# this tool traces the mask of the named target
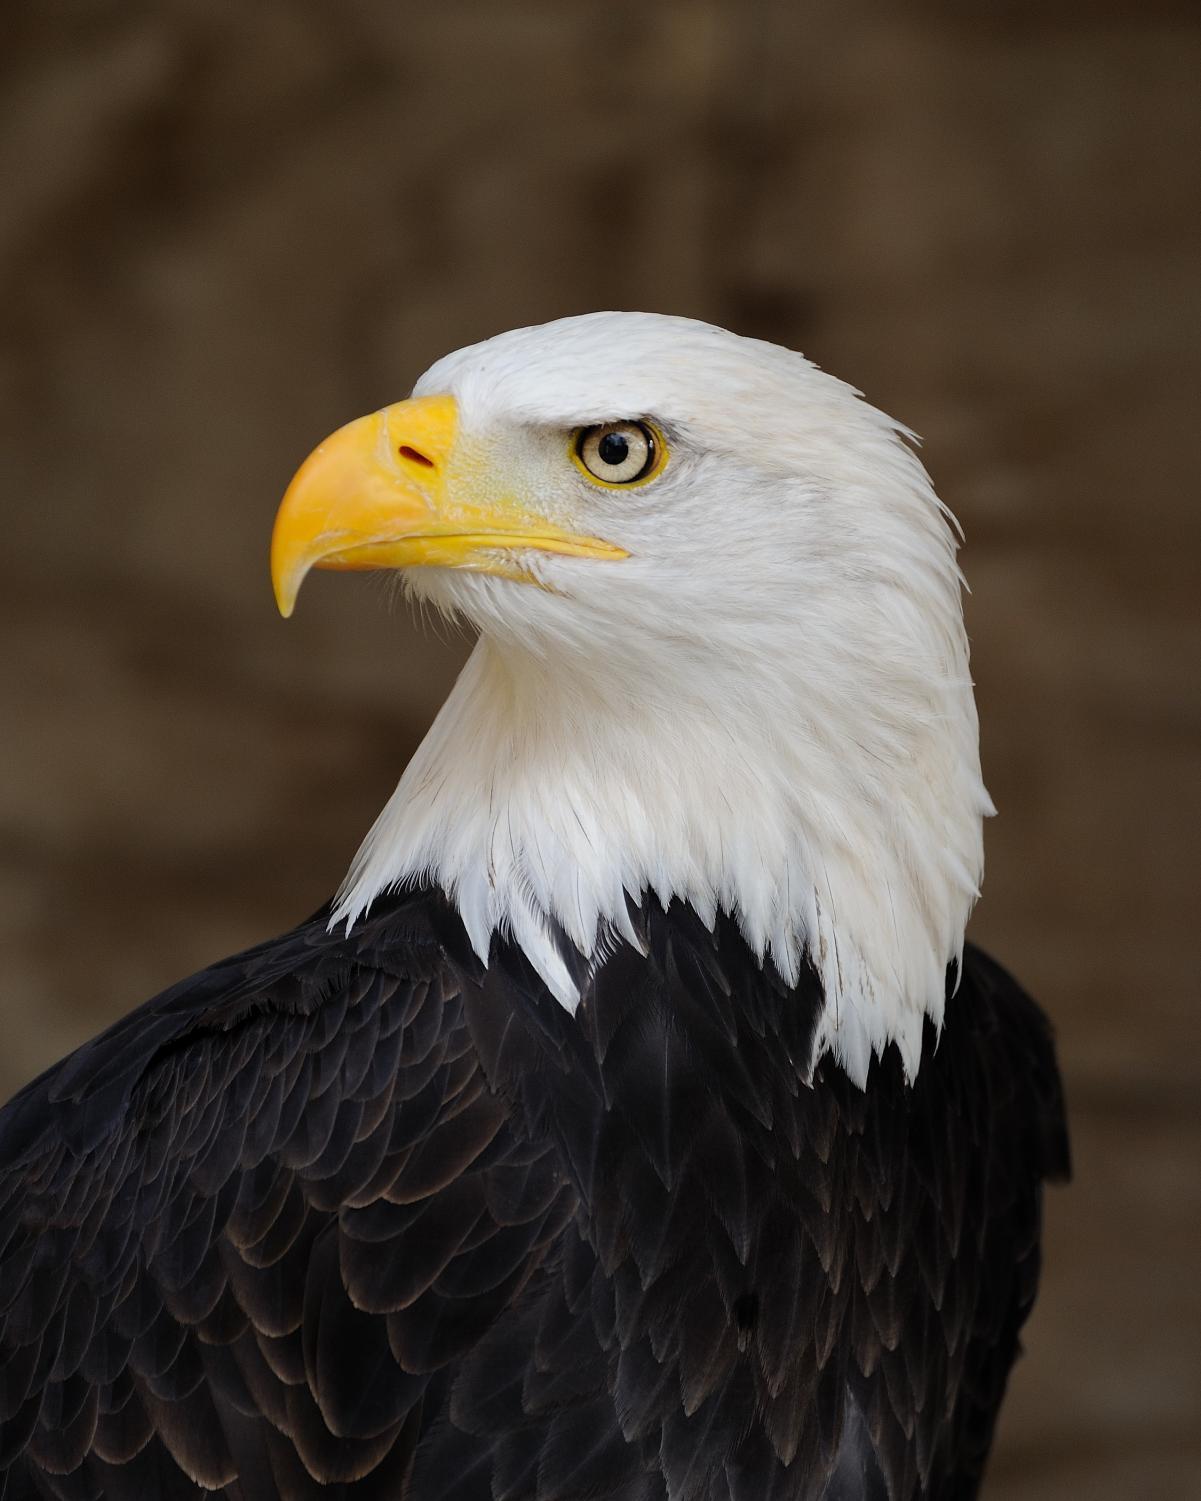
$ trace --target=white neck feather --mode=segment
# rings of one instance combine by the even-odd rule
[[[580,997],[546,922],[551,916],[585,956],[601,958],[615,935],[635,943],[625,897],[685,900],[710,923],[719,908],[734,915],[752,949],[794,983],[806,952],[822,978],[827,1002],[812,1061],[831,1051],[856,1082],[864,1082],[871,1054],[895,1040],[910,1078],[919,1068],[924,1016],[941,1023],[946,965],[961,953],[963,929],[981,873],[980,815],[988,806],[975,764],[975,716],[965,682],[947,683],[919,717],[902,713],[910,744],[897,751],[898,725],[886,726],[887,766],[871,746],[846,742],[828,727],[838,705],[827,702],[756,704],[735,671],[723,682],[707,670],[702,691],[687,694],[675,680],[669,702],[623,689],[624,673],[578,679],[486,637],[479,641],[453,690],[360,851],[340,895],[335,920],[355,920],[384,889],[429,879],[457,905],[474,948],[485,961],[496,930],[520,945],[559,1002],[573,1010]]]

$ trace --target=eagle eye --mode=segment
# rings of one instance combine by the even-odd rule
[[[650,478],[662,465],[664,447],[656,433],[647,423],[629,420],[598,424],[578,429],[573,436],[573,452],[578,463],[590,478],[611,485],[626,485]]]

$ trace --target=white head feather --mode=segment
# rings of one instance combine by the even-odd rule
[[[482,958],[495,931],[513,937],[565,1007],[580,999],[548,925],[556,922],[585,956],[600,956],[615,933],[631,938],[625,896],[684,899],[709,921],[720,908],[734,915],[753,951],[793,982],[808,954],[827,995],[813,1061],[828,1051],[862,1084],[873,1052],[895,1040],[910,1078],[920,1065],[923,1018],[942,1019],[947,963],[957,960],[982,873],[982,818],[992,810],[979,770],[977,726],[950,518],[898,425],[798,354],[688,319],[603,312],[511,332],[442,359],[419,381],[414,394],[453,394],[461,413],[457,465],[476,477],[499,468],[539,512],[628,549],[621,563],[531,553],[528,564],[550,590],[451,569],[418,569],[405,576],[412,592],[474,622],[481,636],[458,682],[355,859],[334,918],[354,920],[384,888],[430,878],[454,901]],[[569,459],[568,434],[578,425],[625,418],[651,418],[665,433],[671,458],[655,483],[626,490],[592,487]]]

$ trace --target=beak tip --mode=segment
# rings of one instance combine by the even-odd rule
[[[280,616],[286,620],[291,618],[294,612],[298,592],[298,587],[295,581],[280,577],[273,579],[273,590],[275,602]]]
[[[269,572],[274,599],[280,615],[285,621],[293,615],[299,591],[310,566],[302,556],[298,557],[294,546],[289,545],[288,540],[281,532],[278,519],[271,540]]]
[[[286,620],[290,618],[293,614],[299,589],[299,581],[288,576],[284,572],[272,569],[272,588],[276,606],[281,617]]]

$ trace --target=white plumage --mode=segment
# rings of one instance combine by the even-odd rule
[[[515,587],[507,579],[434,567],[405,572],[411,592],[476,625],[481,636],[457,684],[359,852],[341,893],[334,920],[353,922],[383,889],[430,877],[456,902],[476,950],[486,958],[493,932],[511,933],[562,1004],[574,1008],[579,995],[549,927],[556,923],[584,955],[600,959],[610,933],[629,935],[626,894],[684,899],[709,920],[719,908],[734,915],[753,950],[792,981],[807,953],[828,996],[811,1064],[828,1050],[861,1085],[873,1052],[896,1040],[910,1078],[919,1066],[924,1016],[941,1023],[947,963],[957,958],[982,874],[982,819],[987,813],[951,520],[900,426],[797,354],[687,319],[605,312],[511,332],[442,359],[417,383],[416,395],[454,395],[462,424],[448,484],[503,485],[534,513],[620,544],[631,555],[617,564],[532,551],[523,563],[546,588]],[[621,490],[591,486],[570,459],[569,435],[578,425],[623,418],[649,419],[664,431],[670,458],[654,483]]]

